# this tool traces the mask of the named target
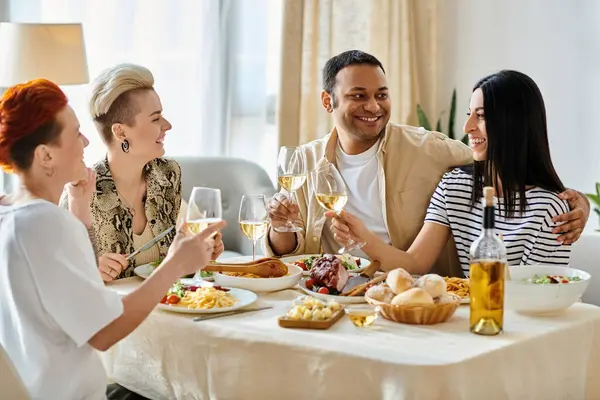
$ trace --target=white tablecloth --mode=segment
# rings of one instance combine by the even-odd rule
[[[552,317],[526,317],[508,312],[505,317],[505,333],[496,337],[480,337],[468,331],[469,306],[461,306],[448,323],[431,326],[411,326],[378,319],[372,329],[355,328],[346,317],[326,331],[282,329],[277,325],[277,317],[284,314],[299,292],[294,289],[261,296],[255,305],[270,304],[274,309],[194,323],[191,316],[155,310],[137,330],[103,355],[109,377],[134,391],[154,399],[420,399],[600,399],[600,308],[585,304],[577,304],[561,315]],[[140,283],[137,277],[111,284],[115,290],[126,293]]]

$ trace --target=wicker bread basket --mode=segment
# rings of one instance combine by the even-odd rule
[[[381,302],[371,298],[367,295],[364,296],[367,302],[380,308],[380,314],[385,318],[392,321],[409,324],[430,325],[445,322],[453,315],[460,304],[460,298],[454,295],[456,301],[450,302],[436,303],[436,304],[424,306],[418,305],[393,305]]]

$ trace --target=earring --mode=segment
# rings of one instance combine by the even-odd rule
[[[129,151],[130,146],[128,140],[126,139],[125,138],[121,145],[122,150],[124,153],[128,153]]]

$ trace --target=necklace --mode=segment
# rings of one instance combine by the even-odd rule
[[[115,184],[115,188],[120,199],[123,204],[134,218],[136,214],[135,208],[132,206],[130,201],[117,189]],[[145,181],[138,189],[136,193],[135,198],[138,198],[140,191],[145,191]]]

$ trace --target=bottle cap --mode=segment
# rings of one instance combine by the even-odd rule
[[[485,206],[489,207],[493,207],[494,205],[494,196],[495,192],[493,187],[484,187],[483,192],[484,202]]]

